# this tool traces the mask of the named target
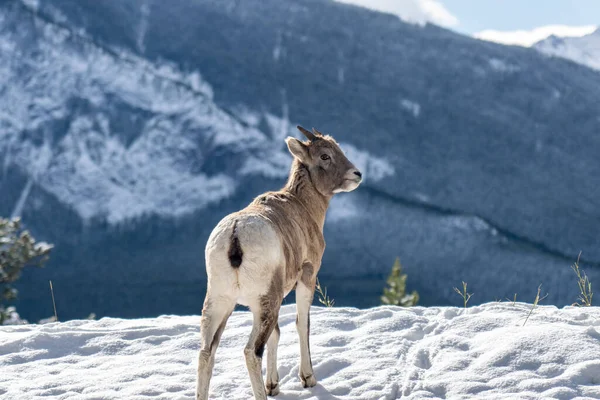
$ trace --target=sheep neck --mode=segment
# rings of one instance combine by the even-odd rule
[[[308,214],[318,225],[322,230],[324,223],[327,210],[331,196],[326,196],[319,192],[315,186],[308,168],[298,160],[296,158],[293,163],[289,178],[287,183],[283,190],[294,196],[305,209]]]

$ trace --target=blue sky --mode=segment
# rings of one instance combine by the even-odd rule
[[[564,36],[581,36],[591,33],[600,25],[600,0],[335,0],[340,2],[349,3],[397,15],[404,20],[416,23],[431,22],[479,38],[504,43],[528,46],[551,35]]]
[[[488,29],[511,31],[516,30],[530,30],[537,27],[548,25],[568,25],[572,26],[593,25],[600,25],[600,0],[440,0],[446,9],[458,19],[459,24],[452,29],[471,34]]]

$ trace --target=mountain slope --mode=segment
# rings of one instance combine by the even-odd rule
[[[299,122],[333,134],[367,178],[358,191],[334,198],[326,226],[327,249],[321,276],[339,304],[376,305],[386,274],[398,254],[425,304],[447,304],[455,300],[452,288],[465,279],[475,290],[474,302],[532,292],[542,281],[550,292],[549,301],[566,305],[576,300],[576,285],[564,286],[579,250],[590,277],[600,276],[600,249],[597,245],[600,222],[600,193],[593,177],[600,173],[597,101],[600,97],[600,75],[589,69],[529,50],[479,41],[430,25],[410,25],[391,16],[324,0],[272,1],[89,1],[69,0],[12,2],[0,6],[3,69],[0,82],[3,91],[0,138],[2,174],[0,213],[20,214],[37,235],[58,245],[49,267],[24,275],[21,307],[39,317],[46,316],[47,278],[64,287],[56,293],[68,316],[103,315],[135,316],[198,311],[204,290],[203,247],[210,230],[223,215],[242,207],[261,191],[282,185],[290,162],[283,141]]]
[[[600,70],[600,28],[593,33],[580,37],[564,38],[552,36],[537,43],[532,46],[543,53],[568,59],[597,70]]]
[[[512,49],[472,40],[432,26],[424,28],[403,23],[396,18],[353,7],[321,1],[262,2],[198,2],[176,1],[164,7],[158,2],[132,2],[129,12],[111,2],[91,5],[70,0],[63,0],[61,11],[76,15],[70,21],[76,25],[83,15],[102,15],[80,26],[99,40],[136,51],[133,32],[113,33],[104,21],[135,19],[135,5],[146,4],[149,10],[143,53],[151,60],[166,58],[201,71],[215,89],[215,101],[229,110],[241,105],[283,116],[285,107],[291,121],[310,119],[311,123],[352,139],[354,144],[367,150],[398,148],[394,163],[409,174],[426,180],[396,180],[394,189],[383,189],[393,195],[423,193],[434,203],[462,210],[475,208],[485,219],[501,221],[496,215],[512,212],[511,202],[519,205],[518,213],[525,217],[538,214],[537,197],[546,197],[541,210],[564,208],[561,193],[574,190],[587,201],[592,200],[586,183],[579,189],[569,187],[567,176],[585,175],[598,168],[590,148],[597,149],[598,137],[586,134],[599,126],[596,110],[585,107],[598,98],[598,89],[588,82],[599,82],[598,76],[559,62],[549,62],[525,49]],[[508,230],[529,233],[536,238],[546,235],[542,222],[526,222],[512,217]],[[490,189],[507,198],[492,214],[486,201]],[[342,22],[354,19],[366,23],[359,36]],[[579,236],[576,245],[595,253],[591,258],[600,260],[598,250],[585,247],[589,240]],[[421,106],[418,118],[404,106],[406,100]],[[516,189],[531,205],[509,197],[508,193]],[[477,149],[483,156],[468,160],[469,149]],[[577,132],[568,131],[567,121],[577,121]],[[428,174],[419,173],[423,160],[427,160]],[[449,182],[436,192],[432,189],[440,181]],[[575,216],[563,209],[563,214],[564,222]],[[541,176],[549,176],[548,167],[554,172],[551,182]],[[513,171],[511,165],[522,166],[525,171]],[[560,240],[549,237],[543,241],[549,244]],[[513,175],[517,172],[528,187]],[[590,232],[585,223],[579,230]],[[241,40],[250,29],[253,35]],[[564,77],[571,71],[579,76]],[[357,92],[364,96],[345,95]]]

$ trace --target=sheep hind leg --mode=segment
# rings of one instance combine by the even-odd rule
[[[227,321],[235,306],[235,300],[224,297],[212,298],[208,293],[204,303],[201,319],[201,348],[199,356],[196,397],[197,400],[208,400],[209,386],[214,366],[216,350],[218,346]]]
[[[249,374],[254,395],[256,400],[265,400],[267,396],[266,388],[262,379],[262,359],[265,347],[277,324],[281,298],[273,298],[276,296],[262,296],[258,306],[250,308],[254,317],[252,331],[247,345],[244,351],[247,367]]]

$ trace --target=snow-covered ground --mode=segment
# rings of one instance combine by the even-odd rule
[[[303,389],[298,378],[298,346],[295,328],[295,305],[282,307],[279,320],[282,332],[279,350],[280,399],[393,399],[402,398],[553,399],[600,398],[600,307],[586,308],[542,306],[537,308],[524,326],[525,319],[531,307],[527,304],[503,302],[467,308],[411,308],[381,307],[364,310],[348,308],[313,308],[311,344],[313,364],[319,384],[311,389]],[[163,316],[158,318],[130,320],[104,318],[98,321],[80,320],[42,325],[0,326],[0,398],[13,400],[42,398],[75,399],[192,399],[194,394],[197,351],[199,347],[199,316]],[[252,314],[237,311],[231,317],[219,348],[211,388],[211,399],[248,399],[252,397],[242,351],[250,331]]]

